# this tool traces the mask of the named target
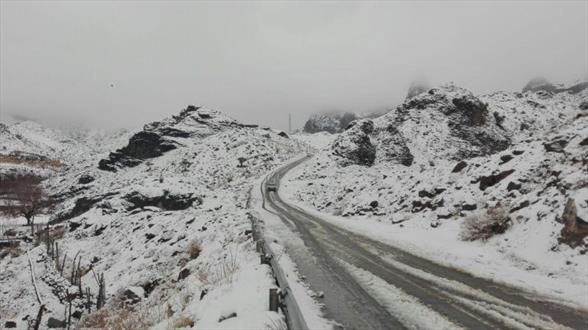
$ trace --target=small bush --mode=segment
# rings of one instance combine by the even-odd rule
[[[188,251],[187,251],[190,257],[190,259],[196,259],[200,254],[202,250],[199,242],[195,240],[194,240],[190,242],[188,246]]]
[[[497,206],[488,208],[485,213],[480,212],[476,214],[473,214],[465,218],[461,229],[460,238],[465,241],[486,240],[497,234],[502,234],[510,227],[511,223],[507,209],[498,205]]]
[[[175,322],[174,327],[175,328],[193,328],[195,324],[195,322],[189,318],[185,317],[182,317]]]

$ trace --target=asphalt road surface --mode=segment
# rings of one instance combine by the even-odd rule
[[[459,270],[440,265],[407,252],[344,229],[282,200],[277,192],[267,190],[266,184],[279,186],[280,179],[291,169],[308,158],[304,158],[285,167],[268,176],[261,186],[265,209],[279,216],[293,233],[304,241],[305,249],[291,249],[286,246],[288,253],[297,265],[298,269],[315,292],[323,292],[324,314],[340,327],[347,329],[394,329],[417,328],[423,324],[418,318],[431,318],[430,313],[402,309],[402,301],[395,305],[386,304],[382,296],[391,295],[399,289],[405,294],[450,322],[452,328],[457,327],[469,329],[588,329],[588,312],[556,303],[522,290],[476,277]],[[374,290],[357,278],[357,268],[389,286]],[[442,327],[440,323],[428,327],[436,329]],[[422,313],[417,316],[410,313]]]

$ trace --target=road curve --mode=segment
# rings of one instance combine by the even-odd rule
[[[555,303],[519,289],[476,277],[462,271],[437,264],[428,260],[339,227],[282,200],[277,192],[266,190],[267,181],[279,187],[280,180],[287,172],[307,159],[307,157],[290,164],[269,175],[261,186],[264,209],[279,216],[289,228],[304,241],[305,251],[286,248],[302,274],[315,292],[324,292],[323,300],[325,316],[336,322],[343,329],[392,329],[415,328],[415,324],[407,321],[407,310],[399,310],[397,305],[387,305],[381,297],[389,293],[384,286],[378,294],[358,280],[357,273],[349,269],[359,269],[382,281],[416,300],[436,315],[440,315],[455,328],[478,329],[588,329],[588,312]],[[428,317],[427,315],[413,315],[413,318]]]

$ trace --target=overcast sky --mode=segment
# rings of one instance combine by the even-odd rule
[[[370,111],[392,107],[402,101],[412,80],[423,75],[434,84],[452,81],[477,93],[499,90],[520,90],[531,77],[540,75],[557,82],[584,79],[588,76],[588,1],[454,2],[298,2],[160,2],[52,1],[32,2],[0,0],[0,104],[3,120],[8,113],[45,118],[77,120],[83,119],[99,125],[135,127],[176,113],[188,104],[200,104],[223,111],[244,122],[287,128],[287,115],[291,112],[295,126],[301,126],[309,113],[328,110]]]

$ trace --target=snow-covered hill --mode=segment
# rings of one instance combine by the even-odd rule
[[[15,175],[27,173],[45,177],[60,171],[69,166],[77,166],[77,164],[91,159],[120,145],[129,136],[125,130],[112,131],[96,129],[87,130],[61,130],[47,127],[33,121],[19,121],[11,124],[0,123],[0,175]]]
[[[394,111],[373,120],[358,120],[305,164],[293,170],[282,188],[287,198],[305,207],[338,217],[342,224],[354,224],[355,229],[382,238],[394,244],[400,244],[443,262],[467,269],[479,275],[522,285],[543,285],[544,291],[553,291],[547,287],[556,282],[559,292],[549,292],[584,305],[578,290],[586,293],[588,286],[586,279],[588,239],[570,232],[570,226],[563,224],[573,217],[563,215],[573,213],[579,227],[588,217],[588,139],[588,89],[573,93],[568,90],[559,93],[539,92],[513,93],[500,92],[476,97],[467,90],[451,85],[445,85],[409,99]],[[484,241],[466,242],[464,224],[468,218],[484,219],[492,216],[495,211],[505,215],[508,229]],[[521,272],[536,280],[520,284]],[[386,231],[378,224],[389,224]],[[521,271],[508,273],[505,269]]]
[[[303,131],[306,133],[310,133],[325,132],[333,134],[334,133],[338,133],[344,131],[349,123],[359,118],[359,115],[349,112],[331,112],[327,113],[320,113],[311,115],[305,124]]]
[[[68,266],[78,252],[85,274],[82,278],[83,287],[89,287],[95,298],[98,288],[93,274],[105,274],[107,305],[101,313],[120,315],[127,312],[127,319],[138,321],[135,326],[154,326],[165,328],[182,324],[192,324],[202,328],[264,328],[281,324],[284,320],[276,313],[268,312],[266,302],[268,289],[275,285],[267,265],[260,265],[251,234],[247,203],[253,180],[304,149],[304,145],[276,131],[243,125],[217,111],[190,106],[177,115],[148,125],[128,139],[127,143],[74,164],[45,180],[45,186],[61,203],[52,218],[52,223],[65,225],[65,234],[59,241],[62,256],[67,254]],[[26,255],[0,261],[4,273],[0,278],[1,291],[0,311],[11,319],[20,320],[37,315],[35,295],[30,285],[30,274],[24,271],[29,266]],[[30,252],[36,266],[40,290],[49,309],[47,316],[62,321],[66,305],[62,294],[70,285],[67,279],[72,269],[66,266],[63,278],[57,271],[41,245]],[[86,315],[84,299],[74,298],[73,309]],[[85,326],[99,326],[96,322],[100,315],[93,314],[83,320]]]

